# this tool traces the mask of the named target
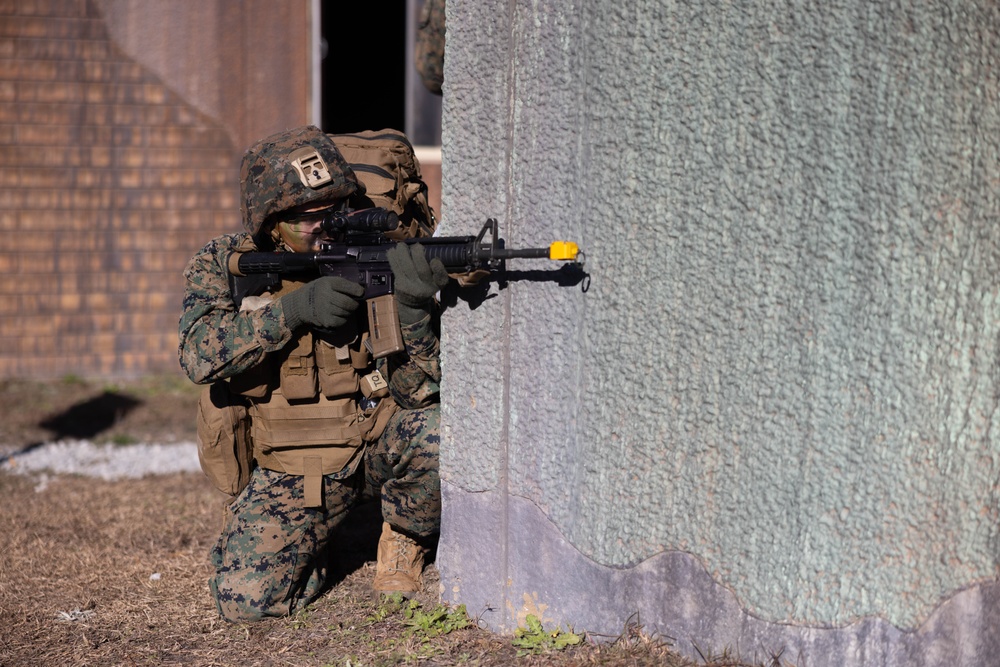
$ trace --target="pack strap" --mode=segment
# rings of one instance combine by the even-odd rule
[[[263,468],[301,477],[303,478],[304,507],[323,507],[323,482],[324,476],[342,471],[353,466],[358,459],[360,447],[328,447],[308,449],[259,451],[256,452],[257,463]]]
[[[322,457],[314,456],[307,456],[303,458],[303,466],[305,473],[303,478],[304,490],[304,503],[306,507],[323,507],[323,475],[322,471],[323,467]]]

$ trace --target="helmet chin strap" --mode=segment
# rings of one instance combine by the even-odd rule
[[[268,235],[274,246],[274,249],[278,251],[291,252],[291,248],[287,246],[287,245],[281,237],[276,224],[271,223],[268,231]]]

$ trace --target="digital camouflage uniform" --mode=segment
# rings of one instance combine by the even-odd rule
[[[211,556],[216,572],[209,583],[221,616],[232,621],[254,620],[262,617],[286,615],[300,609],[325,591],[331,559],[337,557],[334,530],[365,493],[380,496],[383,519],[392,527],[417,539],[431,537],[439,531],[440,487],[438,472],[440,362],[436,312],[401,328],[406,351],[378,361],[379,369],[387,380],[390,396],[380,400],[394,400],[399,407],[378,439],[362,448],[341,471],[323,476],[323,506],[307,507],[303,500],[303,477],[257,466],[246,487],[229,506],[225,528]],[[254,368],[295,339],[278,298],[255,310],[238,311],[230,291],[227,258],[248,238],[248,234],[230,234],[213,239],[189,261],[184,273],[187,285],[179,327],[181,366],[194,382],[202,384],[234,376]]]
[[[415,64],[422,81],[427,89],[434,94],[441,95],[444,75],[444,61],[446,36],[445,13],[445,0],[425,0],[419,18],[415,43]]]

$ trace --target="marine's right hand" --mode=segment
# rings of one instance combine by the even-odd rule
[[[344,325],[359,305],[365,290],[361,285],[338,276],[323,276],[312,281],[303,287],[280,298],[288,326],[293,330],[304,324],[309,324],[317,327],[333,329]]]

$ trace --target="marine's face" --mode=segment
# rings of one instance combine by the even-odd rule
[[[294,252],[318,252],[323,242],[333,240],[322,228],[322,222],[327,214],[343,210],[346,201],[315,203],[285,212],[276,226],[279,235],[283,242]]]

